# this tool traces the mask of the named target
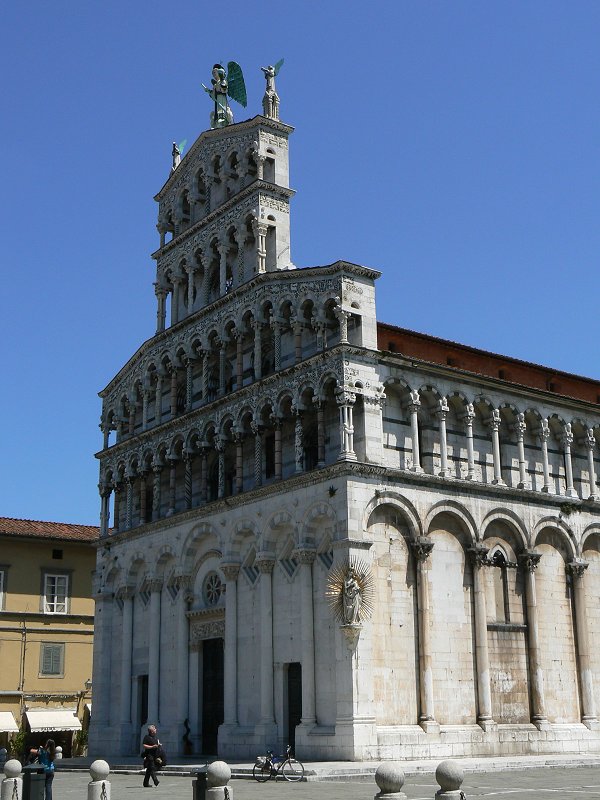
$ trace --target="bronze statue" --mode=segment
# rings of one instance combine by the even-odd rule
[[[234,117],[228,103],[228,96],[244,107],[247,105],[247,97],[245,83],[241,67],[236,62],[230,61],[227,66],[227,73],[221,64],[214,64],[212,70],[211,89],[201,84],[214,102],[214,109],[210,116],[211,128],[220,128],[234,123]]]

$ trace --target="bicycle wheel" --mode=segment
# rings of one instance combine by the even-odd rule
[[[271,765],[267,763],[262,764],[255,764],[253,768],[253,776],[256,781],[261,782],[265,782],[269,780],[271,776]]]
[[[302,763],[293,758],[289,758],[284,764],[282,770],[283,775],[286,780],[292,782],[301,781],[304,776],[304,767]]]

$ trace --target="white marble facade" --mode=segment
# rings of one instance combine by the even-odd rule
[[[251,758],[267,747],[282,748],[290,739],[302,759],[373,759],[600,750],[597,710],[600,702],[600,527],[597,485],[599,406],[378,350],[373,270],[345,263],[295,270],[290,258],[288,152],[289,126],[260,116],[253,120],[202,134],[158,194],[160,247],[156,254],[157,329],[102,392],[104,446],[99,454],[102,536],[98,550],[91,753],[105,757],[136,754],[145,720],[155,722],[172,758],[185,753]],[[334,619],[324,594],[330,568],[353,556],[368,562],[374,582],[374,611],[352,643]]]

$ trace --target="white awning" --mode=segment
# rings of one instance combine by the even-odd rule
[[[8,711],[0,711],[0,732],[18,732],[19,729],[15,721],[14,717],[12,713]]]
[[[33,709],[26,711],[26,716],[32,733],[33,732],[56,731],[65,731],[82,730],[81,721],[77,718],[75,709],[47,708],[42,709]]]

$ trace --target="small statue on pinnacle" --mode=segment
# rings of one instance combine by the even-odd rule
[[[274,66],[270,65],[266,67],[261,67],[266,79],[266,90],[262,100],[264,116],[270,119],[279,120],[279,104],[280,100],[275,87],[275,78],[284,62],[284,59],[280,59]]]
[[[212,70],[211,89],[201,84],[214,102],[214,109],[210,116],[211,129],[226,127],[234,122],[233,114],[228,102],[228,96],[246,108],[247,102],[246,89],[243,74],[240,66],[236,62],[230,61],[227,66],[227,73],[221,64],[215,64]]]

